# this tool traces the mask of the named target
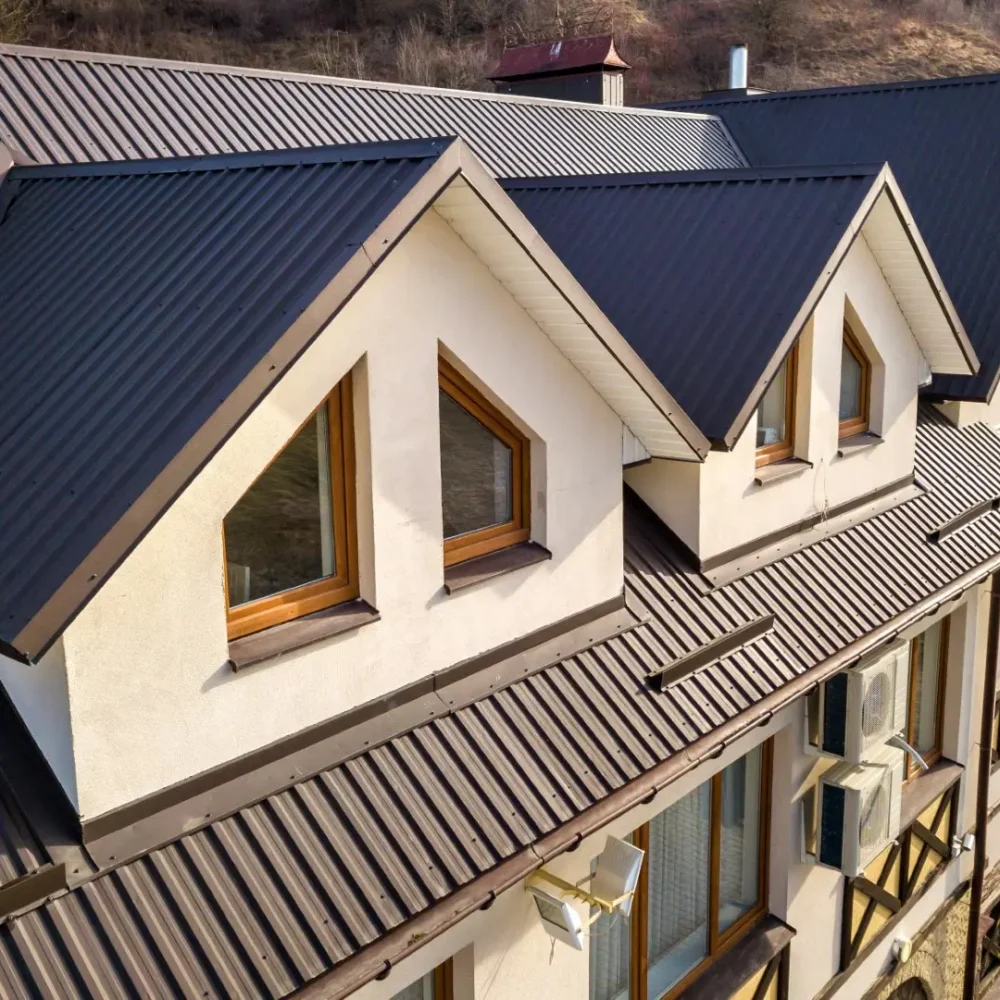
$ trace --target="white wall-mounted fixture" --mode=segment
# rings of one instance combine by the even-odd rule
[[[644,851],[618,838],[608,837],[604,849],[596,860],[595,871],[575,885],[542,869],[535,872],[526,882],[526,889],[533,894],[543,925],[552,936],[580,950],[582,946],[583,927],[580,918],[568,899],[576,899],[587,903],[594,911],[587,923],[588,927],[603,913],[629,915],[644,856]],[[587,891],[580,887],[589,881],[591,890]]]
[[[975,846],[975,834],[972,832],[968,832],[962,836],[956,835],[952,838],[951,847],[951,855],[954,859],[963,853],[971,852]]]
[[[554,891],[550,891],[536,884],[528,884],[527,889],[534,897],[538,912],[544,928],[551,937],[562,942],[579,951],[583,950],[584,931],[581,919],[573,905]]]
[[[918,388],[924,388],[930,385],[933,378],[933,374],[930,365],[925,358],[921,355],[918,362]]]
[[[912,954],[912,940],[909,938],[901,937],[895,939],[892,946],[892,954],[895,960],[900,964],[905,964],[910,958]]]

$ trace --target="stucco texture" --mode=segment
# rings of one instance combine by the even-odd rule
[[[93,817],[343,712],[429,674],[616,596],[623,588],[621,457],[623,423],[440,217],[432,211],[412,229],[374,275],[234,434],[64,634],[78,807],[83,817]],[[347,371],[354,372],[359,553],[361,594],[381,611],[381,621],[237,674],[228,667],[223,569],[222,518]],[[437,365],[443,351],[531,440],[532,537],[553,552],[552,560],[448,596],[443,591],[442,520],[439,447]]]

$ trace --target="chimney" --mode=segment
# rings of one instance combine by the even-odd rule
[[[731,46],[729,52],[728,81],[728,89],[712,91],[703,94],[701,100],[708,102],[732,97],[751,96],[768,93],[768,91],[750,87],[748,81],[748,46],[744,43],[738,43]]]
[[[499,93],[619,106],[624,105],[624,74],[630,67],[618,54],[611,35],[548,42],[505,48],[499,64],[490,77]]]
[[[730,46],[729,55],[729,90],[746,90],[748,86],[748,50],[746,44],[742,43]]]

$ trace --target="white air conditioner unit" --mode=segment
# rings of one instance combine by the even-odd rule
[[[807,718],[805,748],[807,752],[836,758],[852,764],[866,761],[892,736],[906,730],[909,662],[909,643],[901,640],[879,654],[834,676],[822,684],[814,695],[806,699]]]
[[[884,746],[870,755],[872,759],[862,764],[837,764],[823,774],[819,782],[816,860],[819,864],[839,870],[848,877],[859,876],[899,834],[901,799],[905,753],[898,749]]]

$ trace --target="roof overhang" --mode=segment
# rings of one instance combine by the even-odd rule
[[[687,461],[701,461],[710,449],[709,440],[702,434],[508,196],[463,143],[456,151],[461,162],[456,176],[435,201],[434,208],[449,223],[525,311],[613,409],[652,456]]]
[[[871,189],[847,225],[835,249],[794,318],[751,395],[744,404],[722,442],[726,448],[732,448],[742,433],[767,387],[778,372],[786,356],[805,327],[823,294],[859,235],[863,237],[879,266],[922,353],[934,374],[974,375],[979,369],[979,361],[964,326],[937,270],[889,165],[885,163],[873,176]]]
[[[42,656],[234,431],[341,310],[422,215],[433,207],[444,217],[653,455],[691,461],[703,460],[710,445],[548,247],[461,139],[415,141],[414,150],[432,145],[440,151],[435,160],[263,358],[160,473],[19,632],[4,645],[8,653],[30,662]],[[247,159],[268,163],[282,157],[322,158],[324,150],[237,155],[214,158],[219,168],[237,167]],[[167,159],[153,164],[116,164],[112,168],[121,174],[181,169]],[[79,172],[108,170],[104,165],[72,168]],[[32,167],[40,174],[71,168]],[[340,146],[329,155],[347,155]]]

